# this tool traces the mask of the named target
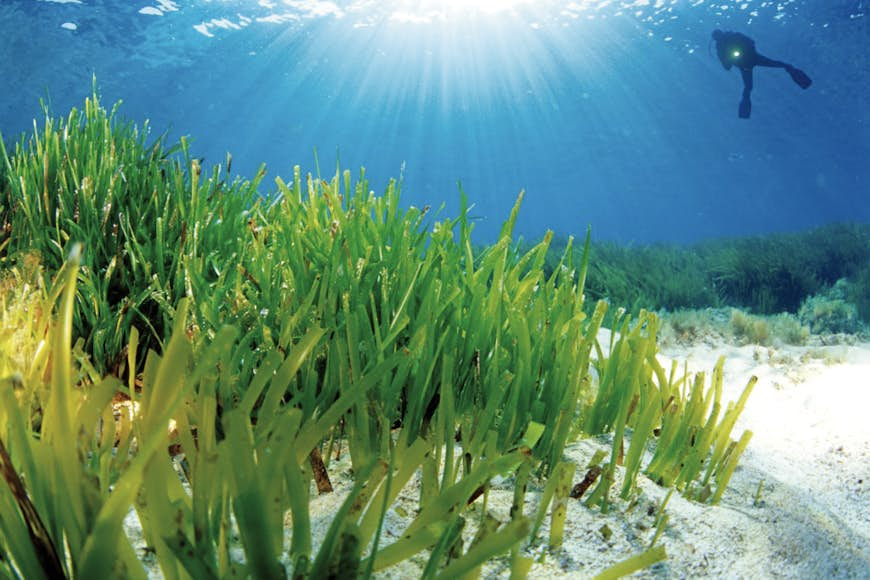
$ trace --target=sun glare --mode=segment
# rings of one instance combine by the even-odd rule
[[[397,10],[408,13],[425,13],[438,12],[446,14],[492,14],[506,12],[525,5],[534,5],[534,0],[429,0],[407,1],[400,0],[394,3]]]

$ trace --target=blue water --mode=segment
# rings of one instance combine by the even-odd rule
[[[332,175],[337,162],[355,172],[364,165],[374,191],[381,191],[390,177],[403,174],[405,204],[442,206],[445,217],[457,215],[459,180],[470,199],[479,241],[492,241],[522,188],[527,192],[516,230],[531,239],[551,228],[562,235],[583,233],[591,223],[595,238],[627,242],[694,241],[718,237],[795,230],[842,220],[870,221],[870,2],[851,0],[708,0],[411,1],[219,0],[1,0],[0,7],[0,130],[7,142],[31,127],[41,97],[48,97],[57,115],[83,103],[95,73],[104,104],[123,99],[121,114],[138,122],[149,118],[156,131],[192,137],[194,154],[216,164],[232,151],[234,172],[251,177],[263,161],[271,176],[290,176],[294,164],[315,172],[315,149],[322,175]],[[752,119],[736,118],[742,83],[738,71],[725,71],[707,49],[714,28],[739,30],[755,38],[760,53],[795,64],[814,78],[813,86],[804,92],[780,69],[756,69]]]

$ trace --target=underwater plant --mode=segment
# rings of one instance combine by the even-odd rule
[[[660,338],[662,342],[670,342],[694,344],[705,341],[723,341],[725,337],[730,336],[730,309],[682,309],[660,313],[663,323]]]
[[[849,302],[856,305],[860,319],[866,324],[870,324],[870,267],[858,272],[854,276],[850,281],[847,298]]]
[[[842,278],[850,279],[849,301],[857,305],[860,317],[865,321],[870,320],[870,309],[867,304],[866,280],[870,279],[870,224],[837,223],[795,233],[706,241],[690,245],[663,244],[641,245],[622,245],[612,242],[594,242],[587,282],[587,292],[591,299],[607,299],[612,303],[626,306],[634,315],[642,308],[668,311],[731,307],[743,309],[754,314],[772,315],[786,312],[797,314],[802,303],[811,296],[822,293]],[[545,262],[545,269],[550,270],[558,259],[560,250],[552,252]],[[561,248],[558,238],[552,248]]]
[[[810,327],[802,323],[798,316],[787,313],[781,313],[770,318],[770,324],[772,335],[786,344],[795,345],[805,345],[811,333]]]
[[[848,284],[845,279],[841,279],[825,292],[808,297],[802,304],[798,312],[798,316],[801,322],[809,327],[813,333],[820,334],[855,333],[861,329],[857,306],[846,300],[850,293]]]
[[[586,290],[592,300],[607,299],[613,304],[624,305],[635,315],[641,307],[652,310],[692,309],[718,306],[719,298],[704,269],[704,256],[690,248],[658,244],[646,246],[622,245],[612,242],[593,243]],[[553,246],[557,253],[562,246],[558,243]]]
[[[745,313],[744,311],[733,308],[730,321],[735,337],[742,342],[751,344],[766,345],[770,343],[771,333],[770,326],[768,322],[765,318]]]
[[[203,179],[201,163],[190,155],[186,139],[167,147],[164,135],[151,140],[148,122],[141,128],[117,118],[119,103],[109,111],[101,106],[95,87],[82,110],[73,109],[66,118],[53,118],[43,103],[44,125],[18,140],[13,149],[0,139],[0,162],[5,177],[0,185],[0,265],[7,268],[26,259],[37,259],[47,277],[60,268],[73,243],[83,243],[82,283],[78,285],[74,327],[76,335],[84,339],[98,369],[117,371],[125,362],[123,350],[134,323],[147,332],[142,333],[143,346],[158,347],[171,329],[172,307],[182,297],[194,294],[205,296],[215,295],[214,289],[231,285],[238,273],[237,248],[260,199],[257,189],[262,173],[252,182],[230,179],[230,156],[225,167],[217,166]]]
[[[750,314],[738,309],[723,309],[685,310],[660,313],[663,323],[660,340],[664,343],[695,344],[702,342],[714,344],[736,340],[741,342],[765,345],[775,343],[794,345],[806,345],[811,333],[809,326],[802,324],[796,315],[787,313],[768,316]]]
[[[4,343],[0,416],[0,574],[7,577],[141,577],[145,574],[130,538],[122,533],[124,519],[134,513],[163,576],[284,577],[368,576],[412,558],[424,558],[424,578],[473,574],[487,561],[506,553],[518,577],[532,565],[527,553],[548,514],[550,549],[559,547],[576,466],[564,459],[564,448],[578,437],[612,433],[612,448],[584,504],[607,512],[616,471],[625,470],[620,496],[629,497],[643,474],[702,502],[717,503],[752,433],[731,441],[731,431],[753,383],[736,404],[721,410],[721,362],[708,385],[704,376],[663,369],[656,358],[660,320],[650,312],[611,314],[616,331],[602,344],[598,336],[609,307],[604,300],[587,309],[584,291],[590,260],[590,235],[576,253],[571,238],[550,274],[544,268],[553,234],[525,251],[511,241],[522,193],[494,245],[474,250],[464,194],[459,218],[428,223],[428,209],[402,208],[398,181],[376,196],[365,179],[339,170],[328,180],[295,171],[289,183],[276,177],[274,194],[253,199],[265,172],[247,183],[216,170],[203,178],[184,141],[179,148],[140,147],[141,133],[102,110],[94,94],[74,123],[51,122],[4,157],[8,177],[21,170],[23,178],[4,182],[3,212],[13,234],[3,239],[4,284],[11,288],[3,320],[20,320],[26,308],[41,312],[34,329]],[[334,462],[348,457],[354,484],[337,506],[324,537],[313,538],[309,501],[314,491],[330,493]],[[106,143],[130,155],[120,168],[149,186],[135,225],[115,209],[111,191],[123,181]],[[384,534],[385,521],[413,477],[420,480],[418,509],[400,535]],[[517,481],[510,518],[494,520],[486,508],[491,482],[499,476]],[[635,569],[664,558],[664,548],[655,548],[615,570]],[[527,498],[529,481],[544,488],[538,503]],[[657,451],[647,462],[642,451],[653,441]],[[171,238],[180,252],[160,249]],[[117,287],[131,296],[116,300]]]

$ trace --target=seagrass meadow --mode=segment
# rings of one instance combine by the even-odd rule
[[[124,518],[137,516],[149,551],[164,578],[344,578],[377,576],[409,558],[423,559],[423,578],[475,578],[488,560],[503,558],[511,577],[524,577],[534,562],[530,546],[560,547],[570,500],[602,514],[635,495],[638,478],[649,478],[700,503],[718,502],[752,433],[731,433],[754,382],[735,403],[722,401],[722,366],[694,375],[676,364],[664,369],[656,357],[659,320],[653,313],[611,309],[613,333],[599,341],[608,303],[583,300],[591,243],[568,240],[557,264],[546,265],[552,234],[528,249],[511,240],[522,193],[494,245],[474,247],[465,203],[456,219],[400,204],[400,181],[390,182],[380,196],[371,191],[364,174],[294,175],[266,184],[264,167],[249,181],[231,175],[231,158],[207,171],[184,139],[173,145],[101,106],[95,90],[82,109],[56,119],[44,107],[45,121],[14,143],[3,142],[0,163],[0,466],[0,576],[10,578],[145,578],[141,557],[124,531]],[[315,493],[331,494],[332,465],[349,456],[353,488],[336,506],[326,536],[313,541],[310,502]],[[397,538],[383,534],[384,521],[413,477],[422,487],[411,523]],[[614,578],[668,557],[656,540],[667,523],[664,501],[652,545],[601,575]],[[612,447],[585,466],[564,459],[565,446],[579,438],[605,435]],[[493,479],[512,481],[515,492],[509,518],[492,518],[486,508]],[[536,503],[526,497],[532,488],[541,490]]]

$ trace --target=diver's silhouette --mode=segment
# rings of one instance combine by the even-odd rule
[[[785,69],[797,85],[806,90],[813,82],[808,75],[790,64],[768,58],[760,54],[756,50],[754,40],[740,33],[720,30],[713,30],[712,37],[716,44],[717,56],[725,69],[729,71],[732,65],[737,66],[741,71],[744,87],[737,114],[741,118],[749,118],[751,111],[750,94],[753,88],[753,67],[758,66],[780,68]]]

